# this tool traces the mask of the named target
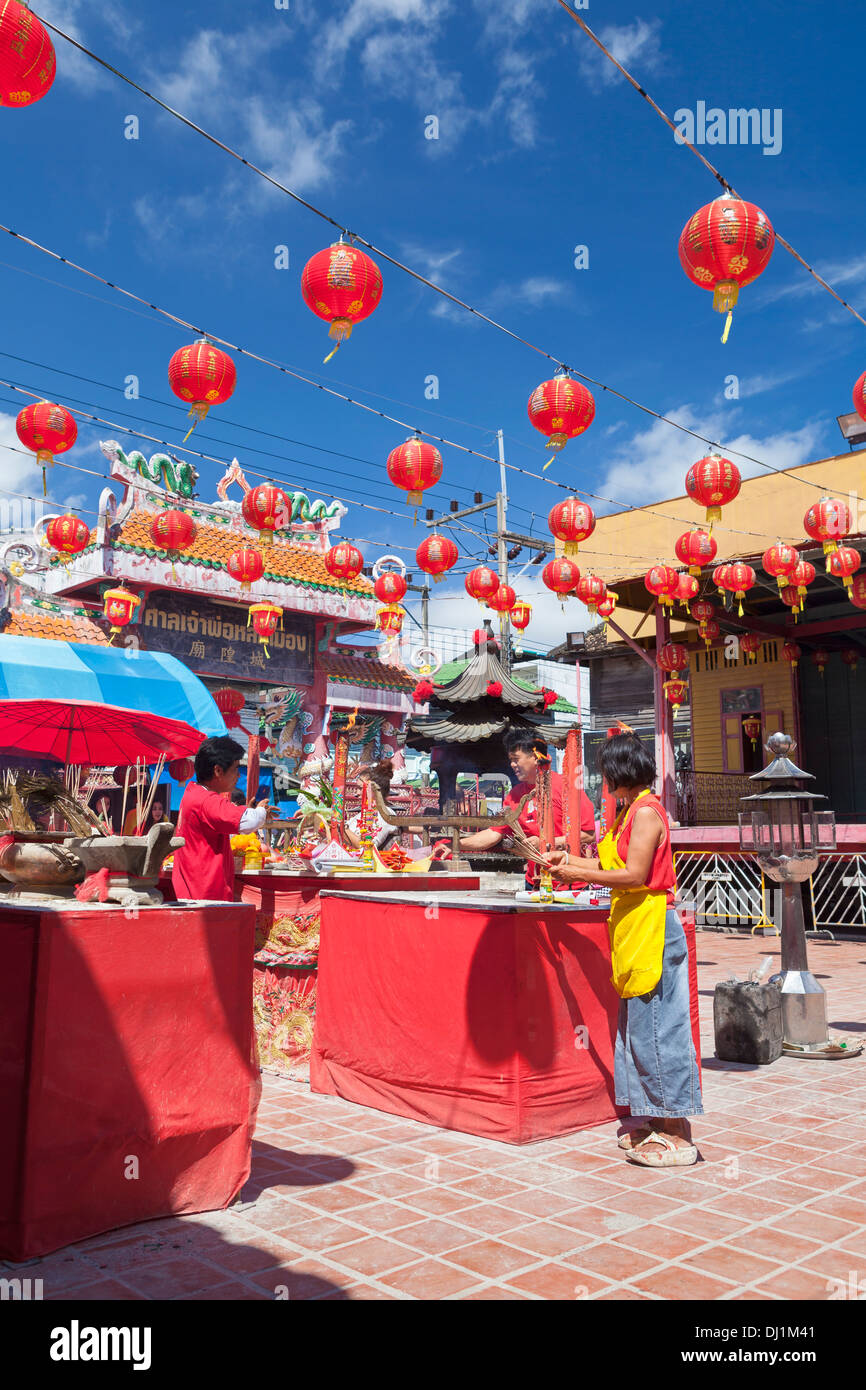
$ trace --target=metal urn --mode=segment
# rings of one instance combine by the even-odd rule
[[[815,810],[814,802],[827,799],[803,788],[814,777],[796,766],[789,756],[795,745],[791,736],[778,731],[770,736],[765,746],[773,761],[749,779],[761,788],[756,794],[741,799],[750,806],[739,814],[740,849],[755,854],[766,876],[781,887],[781,974],[775,977],[781,985],[784,1050],[789,1055],[821,1057],[855,1055],[859,1048],[848,1049],[829,1041],[825,993],[808,966],[802,895],[802,886],[817,869],[821,854],[836,849],[835,815],[831,810]]]

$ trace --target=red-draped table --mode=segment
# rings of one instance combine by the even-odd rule
[[[363,893],[371,891],[388,894],[409,888],[422,897],[437,892],[472,892],[479,888],[479,876],[470,874],[318,874],[276,869],[244,871],[236,876],[236,895],[255,908],[256,928],[253,986],[255,1032],[260,1065],[266,1070],[297,1079],[305,1077],[312,1041],[316,1004],[322,889],[350,889]]]
[[[611,984],[606,908],[526,907],[505,896],[379,894],[326,891],[323,895],[317,1009],[311,1065],[311,1090],[433,1125],[518,1144],[558,1136],[614,1119],[613,1046],[619,1000]],[[693,927],[688,929],[693,1033],[697,1042],[697,990]]]
[[[125,910],[104,905],[0,905],[0,1257],[28,1259],[109,1229],[165,1215],[224,1208],[233,1201],[249,1175],[252,1131],[260,1083],[253,1059],[252,1004],[253,909],[240,904],[195,903]]]

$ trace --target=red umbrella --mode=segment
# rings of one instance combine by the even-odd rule
[[[0,700],[0,750],[44,758],[53,758],[63,763],[91,765],[133,764],[139,759],[152,764],[162,753],[169,759],[193,756],[206,735],[185,722],[147,713],[94,702],[54,699]]]

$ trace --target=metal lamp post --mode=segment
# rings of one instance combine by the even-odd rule
[[[814,776],[798,768],[788,755],[795,745],[791,736],[778,731],[770,736],[765,747],[774,759],[766,768],[750,777],[762,790],[741,800],[754,805],[739,814],[740,848],[756,855],[766,876],[782,888],[781,936],[781,974],[775,977],[781,985],[784,1045],[788,1055],[819,1057],[855,1055],[860,1049],[841,1047],[829,1041],[825,992],[808,967],[801,885],[815,873],[821,854],[836,849],[835,815],[831,810],[815,810],[813,803],[827,798],[803,789],[805,782]]]

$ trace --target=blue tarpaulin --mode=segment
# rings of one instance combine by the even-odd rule
[[[187,723],[208,736],[227,734],[225,723],[204,683],[176,658],[164,653],[120,649],[92,644],[75,644],[52,640],[0,635],[0,699],[28,700],[41,698],[94,701],[127,709],[150,712]]]

